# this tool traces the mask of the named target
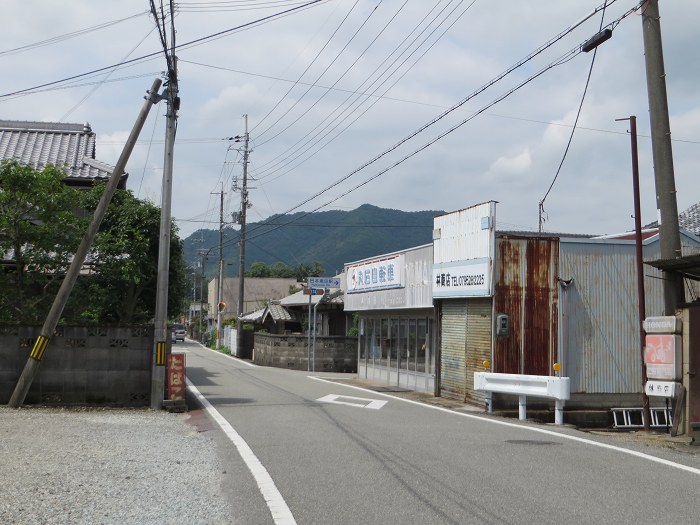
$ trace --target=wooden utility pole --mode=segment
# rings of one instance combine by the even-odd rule
[[[642,15],[644,47],[654,168],[659,228],[660,252],[661,259],[673,259],[681,256],[681,251],[671,138],[663,56],[658,0],[647,0]],[[664,315],[675,316],[677,305],[684,300],[683,282],[681,276],[673,272],[665,272],[663,284],[664,304]]]
[[[116,190],[132,151],[151,108],[158,100],[158,90],[161,85],[161,79],[156,79],[148,93],[147,99],[140,112],[94,213],[85,235],[73,258],[73,259],[41,330],[35,342],[8,404],[11,407],[16,408],[22,405],[31,386],[38,372],[49,343],[55,331],[58,322],[103,219],[109,204]]]

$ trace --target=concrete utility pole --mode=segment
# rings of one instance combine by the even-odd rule
[[[10,399],[8,405],[15,408],[22,405],[39,369],[50,340],[53,335],[63,310],[72,290],[112,198],[116,190],[129,158],[150,110],[151,106],[159,101],[157,94],[161,84],[161,79],[156,79],[148,93],[148,97],[140,112],[94,213],[86,233],[76,252],[47,317],[30,353],[29,357]]]
[[[244,146],[243,159],[243,181],[241,193],[241,209],[239,217],[240,224],[239,263],[239,284],[237,314],[238,323],[237,330],[237,350],[239,356],[243,345],[243,339],[242,324],[240,320],[244,313],[244,288],[246,232],[246,213],[248,206],[247,173],[249,150],[248,116],[244,114],[245,122]],[[240,136],[235,138],[240,141]]]
[[[653,156],[660,241],[661,259],[673,259],[681,256],[681,250],[672,151],[671,135],[668,111],[658,0],[647,0],[642,16],[645,59]],[[664,276],[663,286],[664,298],[664,314],[670,316],[675,315],[678,303],[684,300],[683,282],[681,275],[668,271]]]
[[[223,182],[220,194],[220,226],[219,231],[218,276],[216,300],[217,318],[217,334],[216,347],[220,348],[222,344],[222,321],[223,299],[223,292],[224,288],[223,284],[224,274],[223,247],[224,225],[223,214],[224,200]]]
[[[164,150],[164,166],[162,186],[158,265],[154,327],[154,345],[152,362],[151,409],[158,410],[162,408],[165,392],[165,372],[167,343],[170,339],[168,332],[168,300],[171,224],[172,220],[171,213],[173,166],[174,145],[177,126],[177,114],[180,104],[177,73],[177,59],[175,55],[175,34],[174,23],[171,16],[171,47],[165,52],[168,59],[167,85],[161,97],[167,102],[165,145]]]

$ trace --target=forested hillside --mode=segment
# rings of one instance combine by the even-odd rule
[[[281,261],[290,267],[319,261],[327,276],[339,273],[345,263],[425,244],[432,242],[433,217],[445,212],[435,210],[414,212],[385,209],[366,204],[352,211],[329,211],[307,214],[302,212],[289,215],[276,215],[258,223],[249,223],[247,227],[246,258],[246,271],[255,262],[263,262],[270,265]],[[206,254],[205,273],[209,276],[215,275],[218,256],[219,230],[199,230],[184,240],[186,260],[196,268]],[[226,276],[237,276],[239,266],[239,226],[224,228],[223,250]]]

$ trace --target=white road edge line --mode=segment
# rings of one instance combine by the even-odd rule
[[[206,346],[201,343],[197,342],[202,348],[208,350],[217,354],[234,360],[242,364],[246,365],[257,369],[258,365],[253,364],[231,355],[220,352],[214,349],[210,348]]]
[[[459,412],[440,407],[379,392],[352,385],[344,384],[314,376],[306,376],[312,379],[334,385],[335,386],[341,385],[346,387],[394,399],[408,403],[444,412],[459,416],[504,426],[528,430],[575,441],[627,454],[675,468],[686,471],[693,474],[700,475],[700,469],[677,463],[640,452],[616,446],[562,433],[556,432],[555,431],[502,421],[496,419]]]
[[[187,378],[187,388],[195,396],[210,416],[214,419],[237,449],[239,454],[252,474],[271,513],[275,525],[296,525],[296,521],[282,496],[268,472],[245,441],[226,420],[201,393],[191,381]]]

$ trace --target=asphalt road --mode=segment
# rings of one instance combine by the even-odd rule
[[[632,444],[623,445],[568,428],[536,424],[441,409],[312,377],[303,372],[252,366],[189,342],[174,349],[187,352],[187,375],[190,382],[190,408],[195,395],[210,409],[190,411],[198,427],[213,433],[226,468],[227,489],[239,523],[362,524],[397,524],[636,523],[697,523],[700,519],[700,457]]]

